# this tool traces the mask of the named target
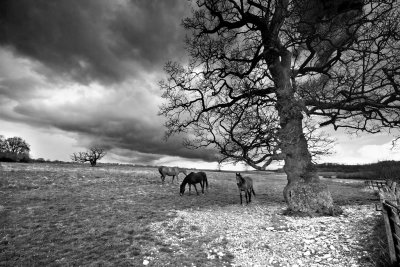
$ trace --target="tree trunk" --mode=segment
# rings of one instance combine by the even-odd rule
[[[97,162],[97,160],[95,159],[91,159],[90,162],[91,166],[94,167],[96,166]]]
[[[301,212],[311,214],[319,213],[322,214],[329,214],[340,213],[340,209],[334,207],[332,198],[327,186],[319,182],[319,179],[311,160],[311,155],[308,149],[307,142],[303,133],[302,121],[303,117],[302,112],[304,109],[303,104],[295,96],[295,86],[291,82],[290,71],[291,55],[288,51],[284,56],[277,57],[270,68],[275,83],[277,87],[277,102],[276,106],[280,119],[280,125],[281,129],[279,134],[281,145],[281,149],[284,156],[284,170],[287,175],[288,183],[284,189],[284,197],[290,212]]]

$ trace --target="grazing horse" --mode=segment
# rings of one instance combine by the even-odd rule
[[[196,183],[200,183],[200,184],[202,188],[202,192],[204,195],[204,187],[205,185],[208,190],[208,183],[206,174],[203,172],[196,172],[198,173],[191,172],[190,174],[186,176],[180,186],[180,196],[184,195],[186,183],[187,184],[189,184],[189,194],[191,191],[191,186],[192,184],[195,188],[197,195],[199,194],[196,187]]]
[[[176,175],[178,181],[178,177],[179,173],[184,173],[186,176],[186,169],[175,167],[168,167],[162,166],[158,168],[159,172],[161,175],[161,179],[164,184],[165,178],[165,176],[172,176],[172,184]]]
[[[236,173],[236,177],[237,185],[239,189],[241,205],[242,205],[242,191],[246,192],[245,193],[246,203],[247,204],[251,202],[251,194],[252,192],[255,197],[255,193],[253,187],[253,180],[249,177],[242,177],[240,173]]]

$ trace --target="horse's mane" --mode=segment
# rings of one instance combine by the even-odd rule
[[[187,184],[189,179],[190,179],[191,175],[195,174],[192,172],[190,173],[184,178],[182,182],[181,187]]]

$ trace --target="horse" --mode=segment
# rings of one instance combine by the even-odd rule
[[[207,190],[208,188],[208,183],[206,174],[204,172],[200,172],[194,173],[196,172],[191,172],[190,174],[185,177],[180,186],[180,196],[184,195],[186,183],[187,184],[189,184],[189,194],[191,191],[191,186],[192,184],[195,188],[197,195],[199,195],[198,191],[197,190],[196,183],[200,183],[200,184],[202,188],[202,192],[204,195],[204,187],[206,186]]]
[[[181,168],[177,167],[170,167],[162,166],[158,168],[159,172],[161,175],[161,179],[164,184],[166,174],[167,175],[170,176],[172,176],[172,181],[171,181],[173,184],[173,181],[176,175],[178,181],[178,177],[179,173],[183,173],[183,174],[187,175],[186,169]]]
[[[253,180],[249,177],[242,177],[240,173],[236,173],[236,177],[237,185],[239,189],[240,197],[240,203],[242,206],[242,191],[244,191],[245,192],[246,204],[249,204],[251,201],[251,194],[252,192],[254,196],[256,195],[253,188]]]

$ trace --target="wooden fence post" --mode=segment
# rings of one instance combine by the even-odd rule
[[[397,259],[396,254],[394,241],[392,231],[392,226],[390,220],[391,215],[392,211],[391,208],[386,205],[384,200],[382,203],[382,213],[384,220],[385,226],[385,230],[387,238],[388,243],[390,260],[391,264],[393,264],[397,263]]]

